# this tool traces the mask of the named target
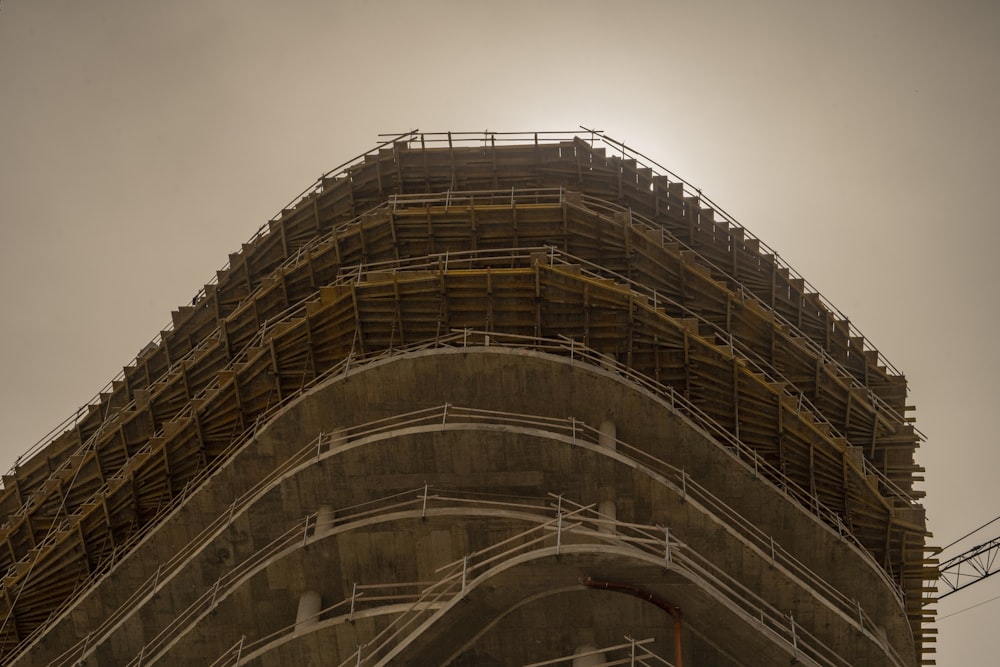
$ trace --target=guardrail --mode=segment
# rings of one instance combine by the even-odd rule
[[[602,659],[602,663],[593,667],[609,667],[613,665],[650,665],[645,660],[652,660],[655,664],[674,667],[673,663],[669,662],[653,652],[647,646],[655,641],[653,638],[638,640],[625,636],[626,643],[610,646],[590,649],[583,647],[572,655],[523,665],[521,667],[547,667],[551,665],[574,665],[576,660],[587,657]],[[616,659],[616,654],[622,656]]]
[[[419,144],[420,148],[431,147],[479,146],[493,147],[499,144],[556,144],[580,140],[584,141],[592,148],[602,147],[620,155],[622,172],[626,170],[625,160],[635,160],[636,166],[630,168],[634,176],[638,169],[649,169],[654,176],[666,176],[673,182],[681,184],[684,189],[684,196],[693,198],[719,214],[728,225],[742,230],[746,238],[756,241],[764,253],[772,254],[778,267],[787,269],[791,278],[803,281],[803,285],[816,294],[823,305],[833,314],[847,323],[851,334],[855,337],[860,338],[867,349],[877,352],[880,363],[895,374],[901,374],[845,315],[824,297],[812,284],[807,281],[772,248],[739,223],[734,216],[704,194],[701,189],[637,150],[609,136],[601,130],[580,126],[578,130],[542,132],[498,132],[494,131],[462,132],[423,132],[416,130],[396,135],[381,135],[389,138],[374,149],[340,165],[335,171],[339,171],[364,160],[366,156],[376,155],[380,149],[400,143]],[[331,170],[284,208],[292,208],[296,203],[309,194],[322,192],[322,180],[333,175]],[[580,129],[585,134],[581,138]]]
[[[584,139],[592,148],[602,146],[620,153],[622,160],[630,159],[657,175],[667,176],[684,187],[685,195],[704,203],[722,216],[726,223],[743,231],[746,237],[755,240],[764,251],[772,255],[778,266],[788,270],[790,276],[803,282],[830,312],[847,323],[851,336],[861,340],[866,349],[877,352],[879,362],[895,374],[901,374],[846,316],[825,298],[822,294],[781,258],[779,254],[744,227],[722,207],[703,195],[702,191],[668,169],[639,152],[597,130],[582,127],[578,130],[533,132],[447,132],[427,133],[414,130],[398,134],[380,135],[387,138],[374,147],[326,172],[279,211],[270,221],[277,222],[285,211],[293,208],[305,198],[324,191],[324,181],[346,176],[349,169],[385,148],[395,146],[399,141],[407,144],[419,142],[420,147],[435,146],[494,146],[506,143],[560,144],[580,139],[581,129],[590,139]],[[43,436],[23,454],[17,457],[8,474],[13,474],[20,462],[38,453],[65,431],[73,427],[88,414],[91,405],[101,405],[101,394],[112,390],[114,382],[124,379],[124,371],[117,375],[102,388],[83,406]],[[253,244],[270,232],[268,223],[264,223],[245,243]],[[159,346],[162,341],[162,333],[152,339],[143,350]],[[218,275],[217,271],[204,285],[217,285]],[[195,304],[204,296],[204,290],[200,288],[194,299]],[[137,365],[143,356],[140,352],[128,365]],[[169,332],[174,327],[172,322],[161,328],[161,332]],[[229,266],[228,261],[219,271],[225,271]],[[924,435],[915,429],[918,436],[923,440]]]
[[[365,355],[349,356],[314,382],[318,383],[336,375],[349,372],[351,367],[361,365],[399,354],[443,347],[463,347],[491,340],[496,345],[527,348],[542,352],[555,353],[599,367],[613,367],[615,371],[659,397],[726,445],[735,458],[758,473],[767,473],[781,492],[797,500],[799,505],[817,515],[841,537],[849,542],[870,560],[870,556],[847,529],[836,513],[826,508],[808,492],[761,459],[754,452],[690,403],[670,387],[662,385],[574,341],[563,339],[538,339],[529,337],[468,330],[458,330],[436,341]],[[161,517],[174,510],[214,469],[206,469],[189,483],[186,489],[161,511]],[[258,424],[266,420],[267,415],[262,415],[253,426],[245,431],[219,459],[224,460],[248,443],[255,432]],[[91,575],[80,588],[85,591],[106,575],[116,561],[109,561],[105,567]],[[876,566],[876,570],[903,604],[902,593],[885,571]],[[42,625],[14,649],[15,654],[40,635],[48,624]],[[124,554],[145,535],[140,533],[120,548],[119,553]],[[54,620],[72,603],[69,599],[66,604],[51,615]],[[283,406],[277,403],[267,413],[272,414]],[[183,550],[174,555],[172,562],[184,554]],[[116,618],[113,614],[106,618],[106,623]],[[141,587],[136,594],[143,592]]]
[[[809,659],[823,665],[849,665],[835,651],[810,634],[795,626],[794,618],[787,617],[700,556],[685,543],[672,538],[660,527],[609,520],[594,513],[591,506],[564,510],[560,498],[555,517],[498,544],[470,554],[442,568],[444,575],[436,584],[427,588],[423,599],[412,605],[408,613],[398,615],[389,625],[340,664],[342,666],[371,664],[391,659],[409,630],[435,610],[428,604],[446,597],[450,606],[471,595],[479,582],[488,580],[494,572],[512,561],[574,553],[590,553],[594,546],[614,546],[623,555],[673,570],[723,598],[730,609],[747,617],[759,619],[761,626],[775,639],[786,642],[795,657]],[[610,526],[614,531],[611,536],[606,531]]]
[[[762,473],[783,493],[797,500],[799,505],[817,515],[828,526],[870,560],[871,556],[846,528],[839,516],[778,470],[761,459],[749,448],[669,386],[660,384],[599,353],[569,339],[551,339],[469,330],[457,330],[436,340],[365,355],[351,354],[309,385],[313,386],[337,375],[348,373],[353,366],[369,363],[400,354],[444,347],[477,346],[487,341],[510,347],[521,347],[543,352],[557,354],[602,368],[610,368],[661,399],[701,428],[712,434],[737,460],[757,473]],[[295,397],[290,397],[273,406],[258,418],[254,425],[239,436],[219,459],[224,460],[247,444],[252,438],[259,424]],[[159,516],[164,516],[175,509],[197,486],[213,472],[214,468],[204,470],[190,481],[186,489],[163,508]],[[86,579],[79,588],[85,591],[104,578],[117,561],[112,559]],[[9,654],[17,654],[39,637],[51,622],[46,622],[18,644]],[[898,586],[883,569],[875,564],[874,568],[896,595],[901,605],[905,606],[905,598]],[[119,558],[144,537],[146,533],[137,533],[117,553]],[[71,598],[49,616],[52,623],[73,604],[75,598]],[[105,622],[115,619],[110,614]]]
[[[529,263],[544,253],[549,265],[577,265],[582,275],[597,278],[609,278],[629,287],[633,291],[651,299],[654,311],[661,304],[669,304],[709,327],[728,344],[734,352],[738,350],[742,358],[753,371],[760,374],[773,384],[785,383],[783,393],[795,399],[798,413],[805,411],[812,413],[813,420],[826,426],[834,438],[845,438],[837,426],[830,422],[805,394],[802,390],[792,391],[795,384],[781,374],[750,347],[701,315],[651,288],[618,273],[552,246],[527,247],[438,253],[411,259],[387,260],[356,265],[343,269],[334,284],[360,283],[366,274],[399,270],[443,270],[474,267],[478,262],[502,260],[514,266],[518,262]],[[873,406],[895,416],[902,423],[905,418],[874,393],[859,382],[838,362],[808,337],[802,336],[796,340],[821,357],[824,362],[840,370],[843,378],[853,387],[866,391]],[[917,501],[864,456],[860,461],[865,474],[874,477],[889,494],[910,507]],[[286,261],[284,268],[289,269],[297,265],[301,258],[295,256],[294,261]],[[425,198],[421,202],[443,202],[445,198]],[[761,303],[762,308],[770,311],[780,320],[784,320],[766,304]],[[564,193],[560,190],[550,194],[562,200]],[[792,330],[796,329],[792,324],[785,322]]]
[[[340,444],[368,440],[415,427],[443,428],[463,424],[503,424],[557,434],[568,442],[587,442],[596,447],[601,440],[599,431],[575,419],[557,419],[521,414],[463,408],[446,405],[375,420],[330,434],[321,434],[232,503],[229,508],[167,562],[118,610],[105,619],[100,627],[53,665],[67,665],[81,659],[141,603],[150,597],[177,571],[232,522],[233,518],[279,481],[301,466],[307,465]],[[859,629],[874,637],[878,627],[857,601],[848,598],[812,572],[767,535],[688,476],[686,472],[618,439],[617,450],[664,476],[683,499],[700,505],[708,515],[715,517],[746,545],[755,549],[761,557],[794,576],[829,602],[846,619],[855,618]],[[213,607],[229,589],[283,550],[305,544],[320,526],[315,513],[297,524],[221,578],[144,648],[134,665],[154,657],[187,626]],[[465,503],[470,506],[501,506],[509,510],[525,511],[537,509],[536,505],[433,495],[427,487],[417,496],[418,489],[342,510],[330,525],[339,525],[420,506],[422,513],[427,511],[429,503]],[[243,655],[252,650],[254,645],[244,645]],[[577,505],[573,512],[588,509]],[[609,520],[598,515],[594,521]],[[887,652],[894,653],[891,646],[885,645]],[[574,504],[560,499],[568,507]]]
[[[302,619],[256,640],[248,641],[245,635],[213,663],[213,667],[235,667],[258,656],[277,643],[291,639],[303,621],[311,628],[353,620],[361,611],[359,590],[382,590],[401,587],[408,592],[383,594],[366,599],[396,616],[388,625],[339,664],[343,667],[387,661],[421,622],[474,593],[476,585],[512,561],[574,553],[589,553],[593,547],[613,546],[619,554],[633,557],[679,573],[721,596],[732,611],[757,622],[773,641],[783,642],[794,659],[820,665],[849,665],[833,649],[795,623],[794,617],[774,608],[702,557],[687,544],[673,538],[662,527],[623,522],[599,515],[589,506],[564,504],[565,498],[554,496],[558,504],[533,508],[546,513],[532,518],[536,525],[485,549],[471,553],[440,568],[441,578],[435,582],[388,583],[353,587],[352,596],[327,607],[308,619]],[[152,648],[165,646],[165,640],[148,646],[128,665],[135,667],[152,664],[163,652],[153,654]],[[290,531],[287,548],[298,547],[309,527],[308,521]],[[214,606],[217,593],[213,588],[210,605],[207,591],[197,610],[186,617],[202,616]],[[523,501],[510,505],[519,511],[525,508]],[[347,526],[358,522],[345,518],[340,525]],[[490,506],[505,506],[504,501],[492,500]],[[534,665],[558,664],[559,659]],[[409,515],[414,518],[421,515],[415,510]],[[896,665],[904,664],[890,655]],[[415,499],[426,505],[425,497]],[[454,500],[435,496],[434,500]]]
[[[286,270],[299,264],[306,249],[318,247],[359,224],[364,216],[382,212],[395,211],[411,206],[442,206],[446,208],[476,205],[516,206],[534,204],[566,204],[566,188],[537,188],[515,189],[507,190],[449,191],[441,194],[391,195],[390,200],[339,226],[334,230],[310,241],[281,265]],[[797,342],[822,359],[824,363],[838,370],[842,379],[867,393],[870,401],[902,422],[907,418],[867,387],[818,343],[800,331],[797,325],[789,320],[764,301],[757,302],[779,322],[800,335]],[[653,220],[626,207],[590,195],[580,194],[580,200],[585,207],[607,215],[627,214],[631,224],[659,236],[661,245],[674,242],[683,248],[692,249]],[[440,253],[410,260],[388,260],[349,267],[344,270],[356,275],[365,270],[389,269],[398,266],[436,268],[427,259],[432,257],[469,256],[481,251],[462,251],[453,253]],[[552,250],[604,276],[612,277],[656,299],[656,291],[596,264],[546,245],[545,250]],[[698,260],[722,275],[726,275],[736,284],[742,283],[724,267],[719,267],[706,258],[702,257]],[[504,251],[493,249],[488,252],[502,260]],[[510,248],[510,252],[514,254],[527,248]],[[915,436],[923,440],[924,435],[914,428]],[[658,295],[661,302],[668,302],[662,295]],[[690,316],[704,319],[692,312]]]

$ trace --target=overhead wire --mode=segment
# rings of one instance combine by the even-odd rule
[[[940,622],[941,621],[978,607],[979,607],[994,601],[1000,599],[1000,595],[997,596],[970,606],[951,613],[943,616],[937,617],[936,621]]]
[[[945,546],[940,549],[941,553],[942,552],[983,529],[995,522],[1000,520],[1000,514],[998,516],[989,521],[978,528],[957,539]]]

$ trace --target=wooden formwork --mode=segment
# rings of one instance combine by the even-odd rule
[[[223,463],[240,437],[348,358],[435,340],[460,329],[575,340],[682,394],[714,422],[754,450],[786,479],[839,517],[836,529],[849,531],[900,584],[918,642],[930,641],[921,582],[932,578],[914,454],[919,439],[907,414],[905,378],[886,365],[844,319],[743,229],[722,218],[688,188],[628,158],[613,156],[579,138],[552,144],[428,147],[415,139],[387,146],[321,181],[241,249],[195,303],[175,310],[172,328],[142,352],[78,422],[5,477],[0,503],[8,519],[0,530],[5,615],[0,648],[9,655],[111,566],[211,469]]]

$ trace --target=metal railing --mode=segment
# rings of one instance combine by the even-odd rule
[[[86,638],[82,650],[86,654],[88,646],[95,647],[129,613],[166,583],[174,573],[228,526],[252,502],[298,468],[315,462],[320,456],[329,455],[336,446],[367,441],[404,430],[422,427],[436,429],[465,424],[501,424],[559,435],[566,441],[599,446],[600,431],[574,419],[558,419],[512,413],[463,408],[446,405],[375,420],[330,434],[321,434],[234,501],[230,507],[158,570],[126,603],[129,609],[119,609]],[[752,547],[763,560],[783,569],[833,605],[844,619],[856,619],[858,629],[877,637],[876,625],[857,601],[846,597],[790,555],[770,537],[688,476],[684,471],[618,439],[616,450],[664,476],[683,499],[701,506],[706,514],[715,517],[746,545]],[[429,502],[437,504],[441,502],[498,505],[495,501],[467,500],[450,496],[430,495],[426,486],[421,495],[414,495],[419,489],[341,510],[329,526],[320,525],[318,515],[311,515],[263,548],[220,579],[145,647],[141,654],[145,659],[157,655],[178,632],[215,606],[231,587],[284,550],[305,544],[316,531],[345,523],[421,506],[421,512],[426,512]],[[74,649],[54,665],[68,664],[83,657]],[[529,510],[536,507],[522,502],[515,505],[509,502],[498,503],[508,509]]]
[[[778,380],[788,381],[780,375],[775,378],[775,370],[743,343],[697,313],[650,288],[625,276],[551,246],[437,253],[414,259],[392,260],[354,265],[344,269],[341,274],[354,276],[360,282],[363,273],[377,271],[433,269],[447,270],[451,261],[451,267],[474,266],[476,257],[479,261],[515,261],[527,258],[527,253],[544,251],[550,255],[550,265],[556,262],[577,264],[586,268],[585,274],[612,278],[653,299],[654,308],[660,303],[668,303],[709,326],[733,346],[738,347],[747,360],[754,359],[756,371]],[[420,205],[459,206],[487,201],[503,206],[523,205],[527,202],[539,204],[565,204],[567,191],[559,189],[496,190],[467,191],[434,195],[394,196],[392,202],[375,208],[372,212],[416,204]],[[906,418],[857,378],[812,338],[802,334],[794,340],[820,358],[824,364],[838,371],[838,377],[852,388],[864,391],[877,412],[884,412],[904,424]],[[609,213],[627,213],[633,226],[659,235],[661,247],[669,242],[686,246],[653,221],[620,206],[583,194],[580,199],[585,207]],[[318,247],[327,243],[360,222],[360,216],[304,246],[281,265],[282,270],[290,270],[304,261],[303,250]],[[916,500],[865,458],[869,473],[877,477],[883,486],[911,506]],[[843,437],[801,391],[796,396],[800,408],[811,410],[817,420],[831,429],[835,437]],[[759,305],[792,331],[798,331],[797,326],[764,302],[758,301]],[[725,270],[714,267],[719,272],[728,275]],[[916,439],[923,436],[915,431]]]
[[[522,667],[544,667],[560,665],[574,665],[576,660],[587,657],[602,659],[601,663],[593,665],[596,667],[610,667],[614,665],[641,665],[647,667],[652,664],[674,667],[672,663],[653,652],[649,645],[656,641],[652,638],[636,640],[626,636],[625,643],[605,647],[588,649],[584,646],[571,655],[523,665]]]
[[[674,410],[686,416],[695,425],[709,433],[744,465],[769,479],[779,491],[797,500],[799,505],[819,517],[840,536],[871,561],[871,556],[844,525],[838,514],[827,508],[809,492],[800,487],[778,470],[763,460],[752,450],[668,385],[663,385],[579,343],[566,339],[546,339],[469,330],[457,330],[436,340],[365,355],[351,354],[307,386],[312,386],[331,377],[347,373],[354,367],[401,354],[439,348],[477,346],[490,339],[494,345],[526,348],[541,352],[557,354],[602,368],[613,368],[615,372],[660,398]],[[289,397],[260,416],[254,426],[246,430],[218,459],[223,461],[250,442],[259,424],[295,397]],[[162,509],[160,516],[164,516],[178,507],[197,486],[213,472],[215,468],[206,468],[192,480],[184,490]],[[76,600],[72,597],[50,615],[51,621],[44,623],[15,647],[11,653],[18,653],[31,643]],[[104,578],[117,560],[113,559],[89,577],[79,590],[87,590]],[[903,593],[885,571],[872,561],[875,570],[896,594],[901,605],[906,605]],[[123,555],[146,534],[138,532],[118,552]],[[115,619],[113,614],[106,618],[105,623]],[[135,595],[143,593],[140,587]],[[174,555],[175,560],[183,551]],[[149,451],[147,446],[141,453]]]
[[[235,667],[273,648],[278,643],[290,640],[305,624],[307,631],[352,620],[362,614],[387,613],[396,617],[341,663],[341,667],[388,661],[425,620],[473,594],[477,585],[511,564],[563,554],[584,554],[608,551],[674,571],[715,593],[730,610],[758,624],[772,640],[783,644],[794,658],[821,665],[848,665],[837,652],[797,624],[792,616],[776,609],[697,553],[689,545],[670,536],[662,527],[623,522],[595,513],[592,507],[568,504],[562,496],[552,496],[548,507],[531,506],[544,514],[523,516],[537,525],[437,569],[443,576],[436,582],[387,583],[352,587],[352,595],[312,615],[250,642],[245,635],[213,663],[213,667]],[[366,599],[377,604],[360,611],[358,590],[406,589],[400,593],[387,593]],[[154,661],[163,653],[153,653],[149,644],[129,665],[153,664],[142,660],[147,655]],[[298,547],[299,530],[293,530],[289,548]],[[524,502],[514,502],[509,506],[523,512]],[[346,517],[341,525],[346,527],[357,522]],[[490,505],[503,506],[508,504],[494,499]],[[905,664],[890,654],[894,664]],[[464,505],[460,515],[471,514]],[[415,509],[409,517],[419,517]]]
[[[878,353],[879,362],[896,375],[902,374],[870,342],[850,320],[789,265],[783,261],[778,253],[735,220],[733,216],[703,194],[701,190],[653,160],[598,130],[582,127],[578,130],[533,132],[447,132],[427,133],[414,130],[398,134],[380,135],[387,138],[368,150],[324,173],[312,184],[295,197],[272,218],[270,222],[278,222],[282,215],[310,196],[323,193],[328,180],[346,177],[349,171],[383,149],[401,142],[408,145],[419,143],[421,148],[429,146],[495,146],[499,144],[565,144],[580,140],[581,129],[586,138],[581,138],[592,148],[603,146],[621,154],[621,159],[635,160],[637,165],[652,170],[654,174],[666,176],[684,187],[685,195],[705,204],[721,215],[726,223],[743,231],[746,237],[755,241],[763,251],[772,255],[778,266],[788,270],[790,276],[803,282],[830,312],[848,324],[850,335],[863,341],[865,348]],[[87,403],[44,435],[24,453],[16,458],[8,474],[14,474],[20,462],[41,451],[63,433],[72,428],[89,413],[91,405],[101,406],[101,394],[112,390],[114,382],[124,379],[124,370],[97,392]],[[271,232],[266,222],[248,239],[245,245],[252,245]],[[204,284],[209,285],[217,284],[219,272],[224,272],[229,266],[228,262]],[[162,332],[152,339],[143,350],[162,344]],[[127,366],[136,366],[144,356],[141,351]],[[201,288],[193,301],[197,303],[205,295]],[[173,322],[161,328],[163,333],[172,331]],[[914,429],[920,438],[925,438],[918,430]],[[625,170],[624,162],[619,168]]]
[[[572,265],[578,267],[581,275],[596,278],[609,278],[650,299],[654,311],[661,305],[668,304],[703,323],[727,342],[733,352],[739,351],[740,357],[753,371],[763,376],[774,386],[784,383],[783,393],[795,399],[798,413],[809,412],[815,422],[822,424],[831,431],[823,437],[847,439],[812,402],[801,389],[794,391],[795,383],[787,379],[749,346],[697,312],[639,282],[589,261],[561,250],[554,246],[527,247],[437,253],[420,257],[364,263],[342,269],[332,285],[360,283],[365,276],[381,272],[458,269],[475,267],[484,262],[503,262],[515,266],[527,266],[541,256],[545,257],[549,266]],[[861,384],[824,350],[808,337],[800,337],[795,340],[823,358],[824,362],[842,371],[841,378],[849,382],[852,387],[864,390],[875,409],[872,419],[876,422],[879,408],[893,415],[902,422],[904,416],[898,414],[882,399]],[[876,478],[883,489],[907,506],[913,506],[917,501],[867,458],[862,456],[859,463],[865,474]],[[294,261],[286,261],[284,268],[291,269],[302,259],[297,256]],[[564,193],[560,190],[557,194],[561,200]],[[765,310],[770,310],[766,304],[761,304]]]
[[[848,665],[830,647],[800,628],[796,631],[794,622],[700,556],[686,544],[667,536],[661,527],[610,520],[595,513],[591,506],[564,510],[560,496],[555,516],[517,536],[470,554],[440,569],[445,574],[440,581],[427,588],[422,602],[436,602],[445,597],[450,607],[473,593],[477,585],[512,563],[565,554],[594,554],[594,547],[606,547],[601,552],[611,552],[671,570],[711,591],[731,610],[748,618],[758,619],[762,628],[774,640],[787,643],[798,657],[812,659],[818,665]],[[393,657],[420,622],[441,611],[418,601],[406,613],[400,614],[384,629],[341,663],[341,667],[380,663]]]
[[[896,375],[902,375],[844,314],[825,298],[817,289],[780,257],[779,253],[747,229],[723,208],[704,195],[701,189],[694,186],[684,179],[645,155],[608,136],[599,130],[592,130],[580,127],[591,134],[591,146],[598,140],[621,153],[623,159],[627,158],[635,160],[639,166],[650,169],[656,174],[668,176],[675,182],[682,183],[688,196],[696,198],[721,215],[723,220],[731,226],[742,230],[746,238],[754,240],[763,252],[772,255],[777,266],[787,269],[791,278],[803,281],[804,287],[816,294],[822,305],[834,315],[848,324],[849,330],[855,337],[861,339],[866,349],[876,352],[880,363]]]
[[[411,206],[442,206],[446,209],[453,207],[489,205],[508,207],[541,204],[567,204],[566,190],[560,187],[499,190],[480,190],[411,195],[392,195],[388,201],[312,240],[279,265],[285,272],[305,261],[304,252],[330,243],[341,234],[360,224],[365,216],[390,210],[395,211]],[[670,303],[710,326],[733,343],[733,337],[695,312],[667,298],[655,290],[627,277],[552,246],[529,247],[437,253],[414,259],[390,260],[354,265],[343,269],[343,275],[353,275],[360,279],[363,272],[398,269],[447,269],[450,261],[457,262],[464,257],[471,266],[475,255],[482,261],[522,259],[527,251],[543,251],[588,268],[591,274],[612,278],[653,299],[653,303]],[[865,392],[873,405],[903,423],[907,418],[867,387],[816,341],[799,331],[797,326],[764,301],[757,301],[761,308],[791,330],[800,334],[795,341],[820,358],[824,364],[838,371],[840,379]],[[580,200],[584,207],[607,215],[628,214],[631,225],[659,237],[661,247],[673,242],[684,248],[690,248],[653,220],[617,204],[581,193]],[[913,503],[914,499],[874,467],[872,472],[894,493]],[[729,276],[735,284],[740,284],[739,279],[702,256],[700,261],[720,274]],[[837,430],[800,392],[799,399],[812,409],[818,420]],[[756,366],[759,372],[765,372],[765,362]],[[740,346],[745,356],[751,354],[749,348]],[[924,438],[915,428],[915,437]]]

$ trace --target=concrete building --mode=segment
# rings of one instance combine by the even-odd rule
[[[251,238],[189,306],[78,416],[23,458],[3,480],[3,662],[14,665],[600,665],[931,665],[933,634],[925,581],[934,578],[913,455],[919,441],[906,402],[906,380],[830,305],[766,246],[676,176],[601,134],[410,134],[396,137],[323,177]]]

